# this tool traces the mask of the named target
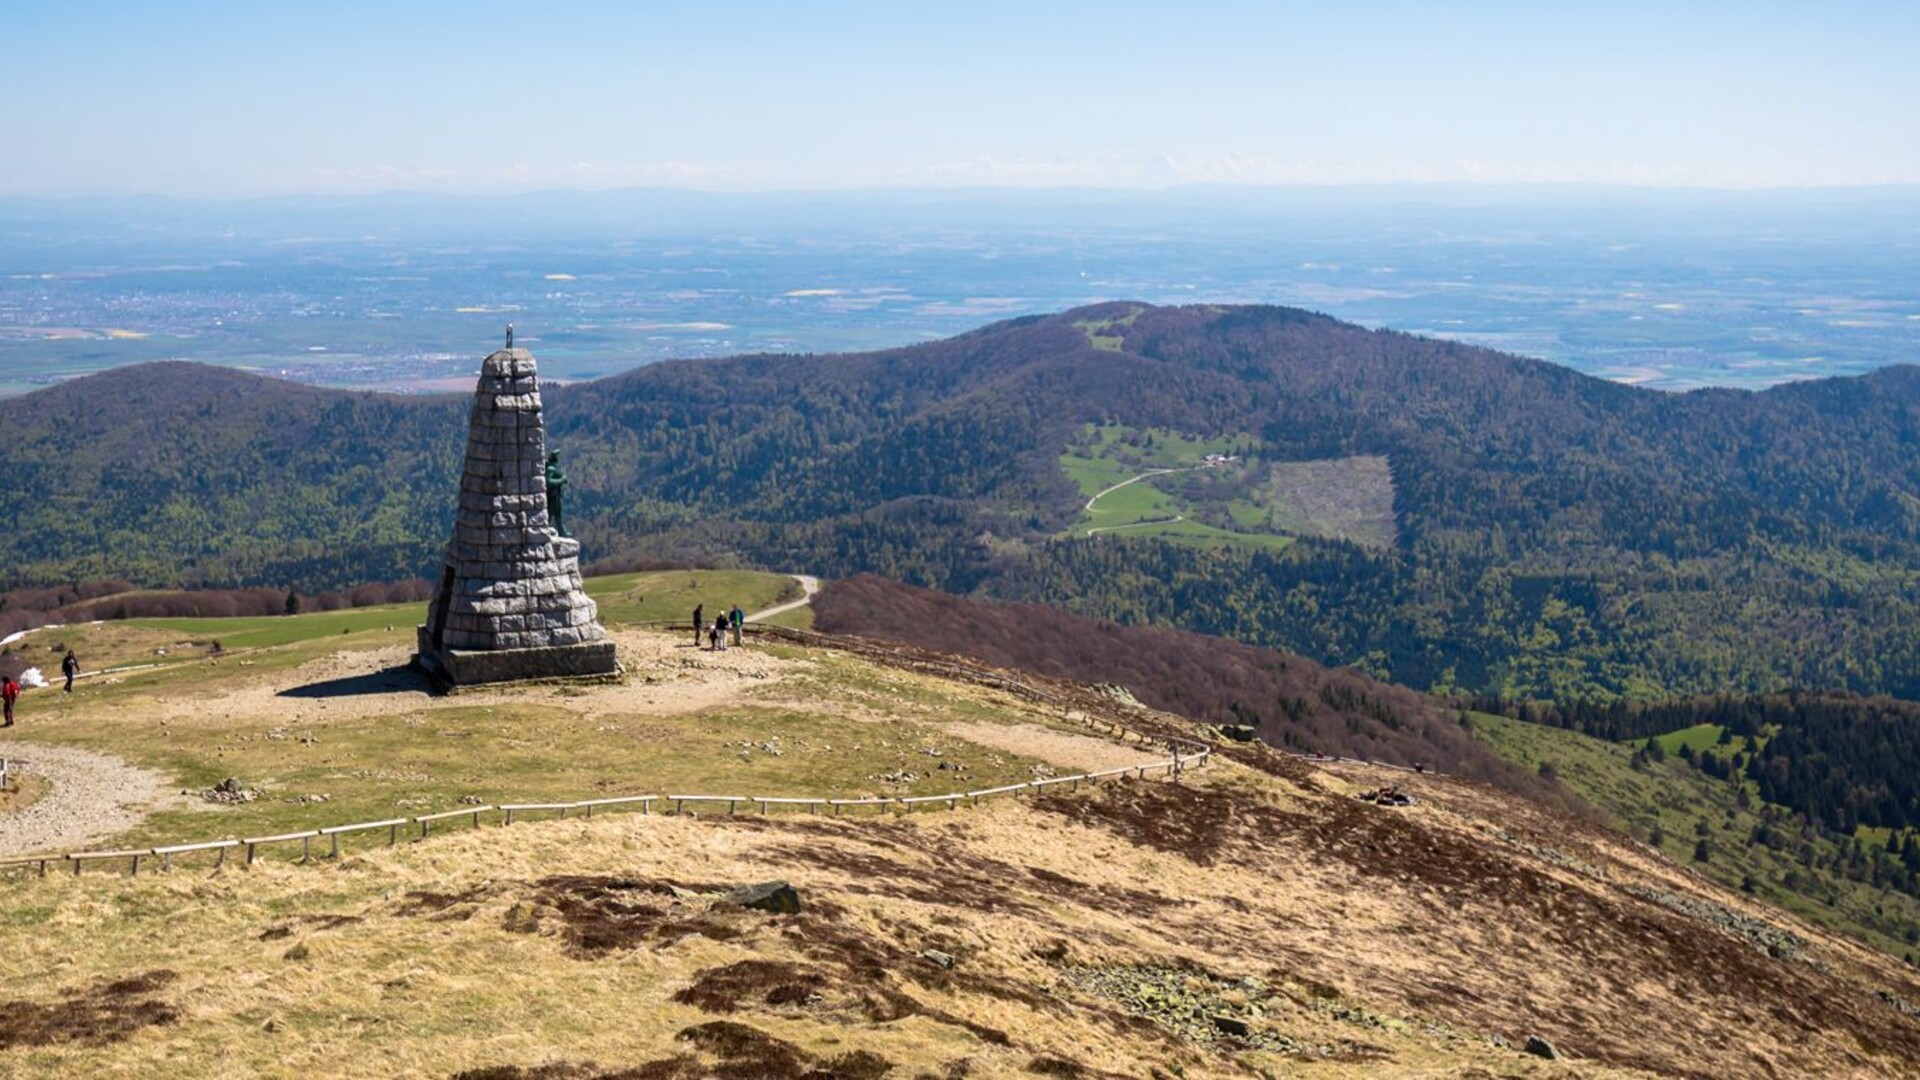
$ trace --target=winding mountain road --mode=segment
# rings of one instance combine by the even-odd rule
[[[814,596],[820,591],[821,584],[818,578],[810,575],[795,574],[790,576],[802,587],[803,595],[800,599],[787,602],[747,615],[744,621],[751,622],[761,621],[801,607],[809,605]]]
[[[1152,469],[1115,484],[1094,494],[1087,502],[1084,508],[1086,512],[1095,512],[1095,502],[1113,492],[1153,476],[1194,470],[1206,466],[1191,466],[1189,467]]]
[[[1084,511],[1088,513],[1098,512],[1095,505],[1100,499],[1118,490],[1151,477],[1206,468],[1205,464],[1185,467],[1151,469],[1097,492],[1085,504]],[[1090,537],[1109,531],[1155,525],[1173,524],[1185,520],[1185,515],[1176,515],[1170,518],[1145,520],[1122,524],[1087,528],[1084,535]]]

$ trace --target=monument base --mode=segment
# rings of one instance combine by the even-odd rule
[[[418,651],[413,660],[443,691],[484,684],[551,680],[606,681],[622,674],[613,642],[606,640],[565,645],[489,650],[464,650],[432,647],[428,626],[417,627]]]

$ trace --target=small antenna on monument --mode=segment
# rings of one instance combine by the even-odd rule
[[[513,325],[510,323],[506,325],[505,338],[505,348],[509,350],[513,349],[513,336],[514,330]]]

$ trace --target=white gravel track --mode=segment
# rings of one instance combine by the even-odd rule
[[[138,824],[154,809],[180,798],[160,773],[128,764],[107,755],[76,749],[10,741],[0,742],[0,753],[12,760],[12,767],[45,779],[49,786],[45,796],[22,811],[0,814],[0,857],[79,850],[95,839],[120,833]]]

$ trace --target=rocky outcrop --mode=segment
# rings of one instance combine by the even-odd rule
[[[784,880],[738,886],[731,890],[722,898],[721,902],[733,906],[781,914],[791,914],[800,912],[800,901],[797,891]]]

